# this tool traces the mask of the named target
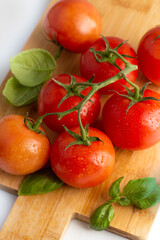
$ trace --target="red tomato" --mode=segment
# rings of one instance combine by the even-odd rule
[[[54,4],[47,13],[45,17],[44,24],[44,28],[47,35],[53,40],[55,39],[55,34],[58,43],[68,50],[74,52],[82,52],[87,49],[90,44],[98,38],[102,28],[101,17],[97,10],[92,4],[85,0],[61,0]]]
[[[24,117],[19,115],[10,115],[3,117],[0,121],[0,169],[12,174],[17,175],[22,175],[31,173],[36,171],[40,169],[45,165],[49,158],[50,150],[50,144],[48,138],[42,135],[43,134],[38,134],[30,130],[25,126],[24,121]],[[39,129],[44,131],[41,127]]]
[[[151,81],[157,85],[159,85],[160,87],[160,38],[155,39],[157,38],[156,37],[160,36],[160,26],[156,26],[158,27],[153,28],[146,33],[145,34],[140,41],[137,54],[138,56],[139,66],[144,75]]]
[[[142,101],[135,104],[129,109],[127,113],[126,112],[130,102],[130,100],[116,94],[111,96],[104,106],[102,113],[102,118],[104,130],[111,140],[113,144],[121,148],[133,150],[138,150],[147,148],[152,146],[157,143],[160,139],[160,102],[155,100]],[[143,97],[154,97],[160,100],[160,94],[153,91],[147,89],[144,93]]]
[[[94,128],[89,128],[89,136],[96,136],[100,138],[103,142],[103,143],[99,141],[93,142],[87,147],[83,145],[74,145],[69,147],[65,150],[69,143],[70,143],[76,140],[73,137],[65,131],[58,136],[52,147],[51,152],[51,165],[54,171],[59,178],[67,184],[79,188],[83,188],[92,187],[97,185],[101,183],[108,178],[111,174],[114,168],[115,162],[115,152],[112,144],[109,138],[102,132]],[[75,133],[80,133],[79,127],[72,129]]]
[[[107,61],[105,62],[99,63],[95,58],[94,54],[89,49],[81,55],[80,64],[80,69],[81,75],[85,77],[87,79],[91,78],[92,75],[95,74],[95,77],[93,81],[94,82],[98,83],[108,79],[112,77],[118,73],[119,72],[118,68],[113,65]],[[133,57],[133,58],[124,57],[130,63],[136,65],[138,65],[136,54],[132,47],[126,42],[118,49],[118,53],[122,55],[129,55]],[[115,82],[117,83],[113,83],[101,89],[100,88],[100,93],[103,94],[110,94],[112,93],[108,90],[114,90],[119,92],[124,90],[124,87],[118,84],[122,84],[128,86],[129,86],[124,79],[122,79],[117,81]],[[103,38],[101,38],[97,40],[89,47],[95,48],[93,49],[100,51],[104,51],[106,48],[105,42],[104,42]],[[107,41],[108,40],[109,44],[112,49],[119,45],[123,40],[119,38],[115,37],[106,37]],[[135,81],[139,70],[135,70],[126,75],[128,79],[133,82]],[[116,63],[121,69],[125,69],[125,64],[120,58],[116,59]]]
[[[38,109],[39,113],[42,117],[45,113],[56,112],[62,112],[74,107],[75,106],[82,101],[82,98],[81,98],[77,96],[71,96],[62,103],[61,104],[58,109],[57,107],[62,98],[66,95],[67,91],[62,87],[60,86],[51,79],[42,87],[42,88],[39,95],[38,102]],[[60,120],[59,121],[57,116],[48,116],[44,118],[44,121],[47,126],[54,131],[59,132],[63,131],[64,130],[63,125],[64,125],[69,128],[71,128],[79,125],[78,120],[78,115],[77,111],[75,111],[65,116]],[[95,122],[99,114],[101,106],[101,102],[100,97],[98,93],[96,93],[91,97],[91,101],[89,101],[85,104],[81,110],[81,119],[83,124],[86,125],[87,123],[91,124]],[[70,84],[70,76],[67,74],[62,74],[55,77],[53,77],[57,80],[65,84]],[[79,76],[73,75],[75,78],[77,82],[84,82],[87,80]],[[80,93],[84,94],[82,95],[87,95],[91,89],[92,88],[88,87]]]

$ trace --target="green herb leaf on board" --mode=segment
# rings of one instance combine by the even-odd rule
[[[20,84],[15,77],[11,77],[7,82],[3,90],[3,94],[5,97],[12,105],[17,106],[23,106],[31,103],[37,100],[39,92],[43,84],[38,85],[34,87],[27,87]]]
[[[47,169],[42,169],[34,173],[27,176],[22,183],[18,192],[18,195],[28,195],[41,194],[53,191],[57,189],[63,185],[63,183],[54,173],[52,169],[51,169],[45,168]]]
[[[156,186],[156,178],[146,177],[147,178],[142,178],[138,179],[130,180],[124,188],[123,191],[124,196],[125,196],[129,199],[134,202],[138,200],[140,200],[146,198],[151,195],[151,193],[155,190]]]
[[[151,195],[148,195],[150,196],[146,198],[135,202],[134,204],[138,207],[142,209],[145,209],[153,206],[159,203],[160,201],[160,187],[157,185],[155,189]]]
[[[112,199],[114,199],[118,197],[120,192],[120,191],[119,187],[121,182],[124,177],[120,177],[122,178],[117,179],[111,186],[109,190],[109,194],[111,198],[112,196]]]
[[[102,205],[96,209],[90,219],[90,227],[95,230],[100,231],[100,230],[104,230],[108,227],[114,216],[114,210],[111,204],[110,203],[106,203]]]
[[[51,74],[56,67],[56,62],[52,55],[47,51],[43,49],[37,49],[39,48],[35,49],[32,49],[24,51],[21,52],[10,59],[10,65],[11,71],[15,76],[18,81],[24,86],[33,87],[45,82],[45,81],[49,79]]]

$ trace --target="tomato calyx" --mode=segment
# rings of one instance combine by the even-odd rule
[[[54,36],[54,40],[51,40],[58,48],[56,53],[54,57],[56,61],[58,59],[61,53],[64,48],[63,46],[58,43],[57,38],[55,33]]]
[[[121,74],[122,77],[129,83],[134,87],[134,91],[131,91],[127,86],[123,85],[124,89],[125,88],[128,95],[122,94],[118,93],[120,92],[115,91],[118,95],[123,97],[129,99],[130,101],[129,105],[126,111],[126,114],[130,108],[135,104],[139,102],[145,101],[148,100],[153,100],[160,101],[160,100],[154,97],[143,97],[144,93],[144,92],[146,88],[151,82],[149,82],[145,83],[140,89],[136,84],[130,82],[126,77],[124,74]]]
[[[119,57],[119,55],[117,55],[117,52],[120,47],[127,42],[127,40],[122,42],[114,48],[112,49],[109,44],[108,40],[102,35],[101,36],[103,39],[105,43],[105,50],[100,51],[93,49],[95,48],[90,48],[89,50],[93,53],[95,58],[97,62],[101,63],[104,62],[108,62],[113,65],[121,71],[122,70],[116,63],[116,61]],[[123,57],[133,58],[132,56],[128,55],[120,55]]]
[[[160,35],[156,36],[152,41],[152,44],[155,40],[160,38]]]
[[[89,137],[89,124],[85,124],[87,125],[85,126],[83,134],[78,134],[70,130],[65,126],[64,127],[65,131],[73,137],[75,138],[75,141],[74,141],[67,145],[67,148],[66,146],[65,150],[70,147],[74,145],[79,145],[90,146],[92,142],[99,141],[103,142],[102,140],[95,136]]]
[[[85,81],[85,85],[80,85],[82,84],[77,83],[75,77],[73,75],[69,74],[71,80],[69,85],[56,80],[57,79],[52,78],[53,81],[57,84],[62,87],[67,91],[66,95],[62,98],[57,107],[58,109],[59,107],[62,103],[63,102],[68,98],[72,96],[77,96],[81,98],[84,98],[85,97],[81,92],[88,87],[88,83],[91,84],[94,78],[94,76],[92,76],[86,83]],[[89,101],[91,101],[90,99]]]
[[[24,119],[24,123],[26,127],[32,131],[36,132],[38,134],[42,134],[42,135],[47,137],[46,133],[45,132],[40,130],[39,127],[40,124],[37,124],[37,122],[34,122],[32,119],[28,118],[28,113]]]
[[[53,39],[49,39],[44,36],[45,39],[50,42],[54,43],[58,48],[56,53],[55,54],[54,59],[57,60],[59,58],[62,51],[64,48],[66,50],[63,46],[58,43],[57,40],[56,34],[54,34],[54,41]]]

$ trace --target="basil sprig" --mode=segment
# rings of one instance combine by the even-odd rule
[[[27,176],[23,181],[18,192],[18,195],[25,195],[23,196],[30,195],[41,194],[53,191],[59,188],[63,185],[63,183],[54,173],[52,169],[46,168],[47,169],[42,169],[38,171]]]
[[[3,90],[3,94],[6,98],[12,105],[17,106],[17,107],[26,105],[31,103],[37,100],[40,90],[43,85],[44,84],[40,84],[34,87],[27,87],[20,84],[14,76],[7,81],[7,82],[4,89]]]
[[[49,79],[51,73],[52,73],[56,66],[56,62],[52,55],[47,51],[43,49],[28,49],[30,50],[23,51],[16,55],[10,59],[10,65],[11,71],[15,76],[18,81],[23,85],[25,86],[32,87],[36,86],[44,82],[48,79]]]
[[[113,218],[115,213],[114,214],[114,210],[113,207],[111,203],[104,203],[104,204],[97,208],[93,214],[90,220],[90,227],[93,229],[98,231],[103,230],[109,227],[109,225]]]
[[[14,75],[14,77],[10,78],[7,82],[3,90],[3,94],[9,102],[15,106],[23,106],[32,102],[36,100],[38,96],[40,90],[45,81],[47,81],[50,77],[51,73],[53,72],[56,67],[56,62],[53,56],[47,51],[43,49],[31,49],[29,50],[23,51],[16,55],[10,59],[10,65],[11,71]]]
[[[104,230],[108,227],[114,216],[113,202],[114,203],[118,202],[117,203],[122,206],[127,206],[133,204],[137,207],[141,209],[145,209],[153,206],[159,203],[160,201],[160,187],[156,183],[156,178],[149,177],[131,180],[127,183],[122,192],[120,192],[120,184],[122,180],[125,177],[122,177],[118,179],[110,186],[109,193],[111,199],[96,209],[90,219],[90,227],[95,230],[99,231],[100,230]]]

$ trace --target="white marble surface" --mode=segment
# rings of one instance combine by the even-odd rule
[[[23,47],[26,41],[35,27],[50,0],[0,0],[0,83],[2,82],[5,76],[9,70],[9,58],[13,56],[20,51]],[[110,233],[106,231],[100,232],[96,232],[90,229],[88,225],[77,220],[72,220],[66,233],[64,237],[64,240],[113,240],[119,240],[126,239],[117,235]],[[0,229],[2,228],[5,221],[17,197],[4,191],[0,190]],[[159,226],[160,218],[160,210],[159,210],[149,235],[148,240],[160,240],[160,230]]]

